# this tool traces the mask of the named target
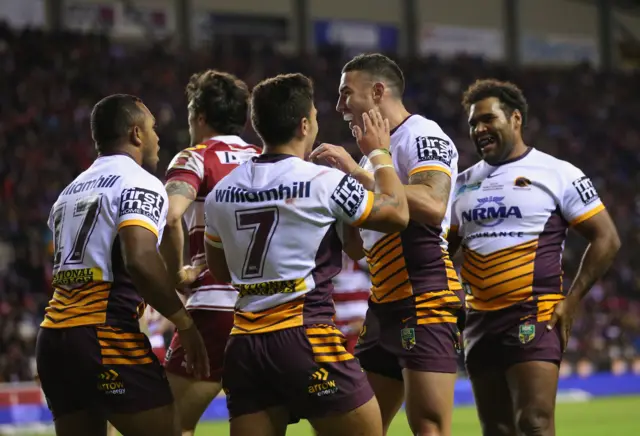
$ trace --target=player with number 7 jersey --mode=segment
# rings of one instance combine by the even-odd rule
[[[378,405],[357,360],[344,347],[344,338],[333,322],[335,311],[332,299],[332,280],[340,271],[342,264],[342,246],[337,229],[342,224],[391,232],[405,228],[408,221],[408,205],[388,152],[389,130],[379,113],[372,113],[359,133],[359,144],[376,166],[375,175],[380,194],[366,190],[359,182],[338,170],[302,160],[311,150],[318,130],[310,80],[298,73],[265,80],[254,88],[252,96],[252,123],[264,142],[264,153],[247,161],[223,178],[205,200],[205,232],[207,265],[214,276],[235,286],[240,292],[235,306],[234,323],[226,350],[222,381],[231,418],[231,434],[253,436],[284,434],[287,424],[301,418],[308,419],[319,434],[344,435],[362,434],[381,436],[382,432]]]

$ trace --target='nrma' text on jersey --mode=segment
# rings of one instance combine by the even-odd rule
[[[215,198],[217,202],[238,203],[249,203],[271,201],[275,201],[310,197],[311,182],[300,182],[294,182],[289,186],[281,184],[277,187],[266,190],[248,190],[236,187],[230,187],[223,189],[217,189],[215,192]]]
[[[82,182],[75,182],[71,184],[66,188],[62,191],[61,195],[70,195],[75,194],[92,189],[97,188],[109,188],[113,187],[115,183],[120,177],[119,175],[108,175],[104,176],[101,176],[98,178]]]
[[[462,217],[464,222],[474,222],[479,225],[485,227],[494,227],[503,223],[506,218],[513,217],[520,219],[522,218],[522,214],[518,206],[507,206],[503,201],[505,197],[491,196],[477,199],[477,205],[472,209],[462,212]]]

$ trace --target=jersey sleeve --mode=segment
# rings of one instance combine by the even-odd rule
[[[418,126],[405,132],[399,147],[398,153],[401,153],[401,162],[406,162],[407,177],[423,171],[440,171],[445,173],[451,177],[452,172],[451,167],[456,152],[452,141],[435,122],[426,121]]]
[[[166,174],[166,181],[181,181],[190,184],[197,192],[205,176],[204,157],[199,151],[207,146],[202,145],[185,149],[176,154],[169,165]]]
[[[563,217],[573,226],[578,224],[594,216],[605,208],[592,182],[581,170],[574,166],[569,164],[562,170],[563,178],[563,191],[560,197],[560,207]]]
[[[215,191],[211,191],[207,196],[205,200],[204,210],[205,226],[205,242],[217,248],[222,248],[222,242],[217,229],[214,212],[216,208]]]
[[[123,183],[120,195],[116,223],[118,231],[122,228],[129,226],[139,226],[151,230],[159,239],[164,228],[168,211],[168,198],[165,190],[161,182],[149,174],[148,177],[141,178]]]
[[[345,174],[338,170],[331,169],[330,173],[325,177],[328,189],[330,193],[329,198],[329,208],[333,216],[353,226],[357,226],[367,219],[372,209],[374,200],[374,193],[365,189],[363,185],[351,176]]]

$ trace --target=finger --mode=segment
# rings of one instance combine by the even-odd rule
[[[353,126],[352,130],[353,136],[357,139],[355,140],[359,141],[361,140],[363,136],[363,132],[361,128],[358,126]],[[363,120],[364,118],[364,113],[363,115]]]
[[[389,120],[390,119],[386,118],[384,120],[384,131],[387,135],[389,133],[391,129],[390,130],[390,125]]]
[[[570,329],[569,328],[565,326],[562,330],[562,336],[563,350],[566,350],[568,343],[570,333]]]
[[[324,151],[324,145],[321,145],[315,149],[310,153],[309,157],[310,159],[314,159],[316,156]]]
[[[378,110],[375,111],[376,119],[376,124],[379,129],[384,129],[384,120],[380,111]]]
[[[373,126],[371,118],[365,111],[362,115],[364,128],[363,135],[368,133],[368,132],[372,130]]]
[[[550,331],[554,328],[558,320],[558,316],[557,312],[554,311],[551,317],[551,318],[547,324],[547,330]]]

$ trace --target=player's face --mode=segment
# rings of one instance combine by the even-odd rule
[[[477,151],[484,160],[491,165],[496,165],[508,159],[514,147],[516,138],[515,129],[520,127],[516,119],[516,113],[512,114],[511,117],[507,117],[498,99],[492,97],[477,102],[470,107],[468,120],[470,128],[470,136],[476,147]]]
[[[362,114],[374,108],[376,105],[374,98],[374,83],[368,74],[360,71],[351,71],[342,74],[340,82],[339,93],[339,99],[336,106],[336,110],[342,114],[344,120],[348,122],[350,130],[355,125],[363,128]]]
[[[317,136],[319,129],[317,118],[317,110],[315,106],[316,105],[312,105],[310,116],[307,120],[306,125],[307,126],[303,126],[303,131],[305,134],[305,156],[308,156],[311,152]]]
[[[145,115],[140,130],[140,135],[142,158],[142,166],[152,171],[156,170],[159,159],[158,155],[159,147],[159,138],[156,132],[155,127],[156,121],[154,117],[146,106],[142,105]]]
[[[204,138],[201,132],[204,124],[204,117],[201,115],[196,113],[192,102],[190,102],[188,106],[188,120],[190,139],[190,146],[192,147],[202,142]]]

